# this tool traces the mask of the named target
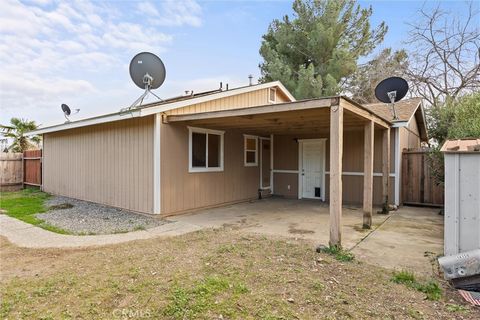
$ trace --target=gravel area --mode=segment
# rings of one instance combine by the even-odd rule
[[[93,203],[65,197],[55,196],[46,201],[46,206],[51,209],[45,213],[36,214],[36,217],[43,220],[49,224],[63,229],[73,234],[82,234],[86,235],[95,234],[105,234],[120,233],[132,231],[143,230],[169,223],[169,221],[156,218],[125,210]]]

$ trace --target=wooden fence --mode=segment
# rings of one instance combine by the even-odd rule
[[[20,190],[23,186],[23,157],[22,153],[0,153],[0,191],[13,191]]]
[[[432,174],[428,160],[428,150],[404,150],[402,156],[402,196],[403,204],[408,205],[441,206],[444,204],[444,189],[443,185],[437,184]]]
[[[36,186],[41,186],[42,182],[42,167],[41,169],[42,163],[41,164],[42,156],[42,150],[30,150],[24,152],[23,158],[24,162],[24,181],[23,179],[24,184]]]
[[[24,153],[0,153],[0,191],[14,191],[22,189],[26,185],[41,186],[42,182],[42,169],[41,165],[42,154],[42,150],[31,150]]]

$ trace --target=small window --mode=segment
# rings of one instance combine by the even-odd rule
[[[223,171],[223,138],[224,132],[220,131],[205,129],[189,127],[189,172],[221,171]]]
[[[244,135],[244,165],[247,166],[257,166],[258,164],[258,137],[256,136]]]
[[[269,102],[272,103],[276,103],[276,88],[270,88],[269,91]]]

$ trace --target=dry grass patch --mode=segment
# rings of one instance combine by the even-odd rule
[[[425,300],[425,294],[391,281],[392,272],[356,261],[342,262],[327,254],[315,252],[311,243],[301,241],[241,234],[233,230],[224,229],[216,231],[201,231],[174,238],[144,240],[119,245],[79,250],[30,250],[17,248],[3,240],[1,244],[2,273],[1,286],[1,318],[53,318],[113,319],[129,318],[176,319],[276,319],[400,318],[456,318],[475,319],[480,315],[470,307],[454,308],[445,300],[433,301]]]

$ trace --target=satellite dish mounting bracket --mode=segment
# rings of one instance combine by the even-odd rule
[[[145,86],[145,90],[143,94],[136,100],[132,103],[130,107],[124,109],[124,111],[127,111],[138,107],[142,105],[143,101],[148,95],[150,93],[154,96],[161,101],[163,101],[161,98],[151,91],[151,84],[153,80],[153,77],[146,73],[143,78],[143,82]]]
[[[395,108],[395,102],[397,91],[391,91],[387,93],[391,103],[391,107],[394,121],[395,120],[399,120],[398,119]]]

